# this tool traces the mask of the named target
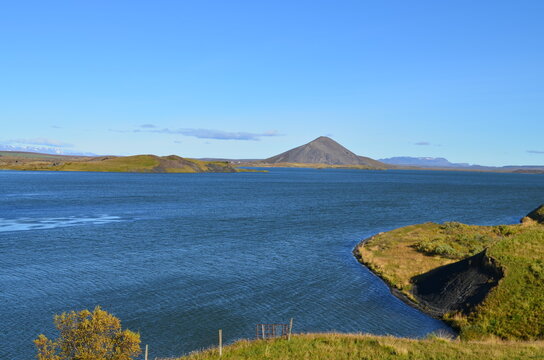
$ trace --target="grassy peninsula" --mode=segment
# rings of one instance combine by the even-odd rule
[[[394,293],[423,310],[448,322],[459,331],[462,339],[477,339],[496,338],[514,340],[535,340],[544,338],[544,226],[540,221],[544,206],[532,212],[517,225],[477,226],[452,222],[441,224],[429,223],[409,226],[376,235],[362,242],[354,251],[359,260],[390,285]]]
[[[362,359],[373,360],[401,360],[456,359],[460,360],[535,359],[544,359],[544,342],[504,342],[500,341],[484,342],[468,342],[456,340],[449,340],[438,337],[431,336],[427,339],[418,340],[401,338],[355,334],[307,334],[295,336],[289,341],[283,339],[250,341],[243,340],[223,349],[222,359],[271,360],[303,359],[322,360],[358,360]],[[219,358],[217,349],[211,349],[179,358],[179,360],[214,360]]]
[[[79,171],[102,172],[133,172],[156,173],[199,173],[208,172],[231,173],[245,171],[234,167],[227,161],[204,161],[184,158],[174,155],[161,157],[153,155],[115,156],[101,156],[97,157],[77,156],[69,156],[13,152],[0,152],[0,169],[9,170],[57,171]]]

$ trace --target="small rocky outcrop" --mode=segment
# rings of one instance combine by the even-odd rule
[[[530,212],[526,217],[527,218],[531,219],[539,223],[544,224],[544,204],[542,205]]]

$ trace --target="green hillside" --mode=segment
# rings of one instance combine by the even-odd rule
[[[151,155],[141,155],[121,157],[110,156],[94,157],[65,156],[41,154],[4,152],[0,154],[0,169],[18,170],[51,171],[80,171],[103,172],[138,172],[161,173],[192,173],[211,172],[232,173],[242,171],[235,168],[228,162],[218,161],[204,161],[184,158],[173,155],[162,157]]]

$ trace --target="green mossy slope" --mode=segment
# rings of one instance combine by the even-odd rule
[[[460,316],[456,323],[462,330],[462,335],[468,338],[478,338],[490,334],[509,339],[544,339],[544,226],[536,226],[532,229],[525,231],[515,236],[507,237],[497,243],[489,249],[488,255],[496,260],[505,272],[505,276],[489,294],[482,304],[466,317]]]

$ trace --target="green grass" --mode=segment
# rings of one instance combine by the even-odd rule
[[[493,337],[528,340],[544,338],[544,226],[531,222],[517,225],[485,226],[474,226],[455,223],[438,224],[430,223],[409,226],[377,235],[355,248],[355,253],[358,259],[392,286],[398,289],[412,300],[417,302],[412,293],[412,281],[415,276],[425,273],[437,267],[463,259],[486,249],[488,256],[495,260],[504,272],[504,276],[483,301],[470,314],[450,313],[443,317],[459,330],[462,338],[469,339],[479,339]]]
[[[476,227],[454,222],[448,222],[438,227],[431,236],[427,236],[416,242],[413,246],[417,251],[430,255],[438,255],[446,258],[455,259],[461,259],[480,252],[487,247],[501,235],[504,230],[500,230],[494,227]]]
[[[503,342],[499,341],[483,342],[470,342],[455,340],[448,340],[437,337],[420,340],[390,337],[350,334],[307,334],[294,336],[288,341],[283,339],[250,341],[244,340],[224,348],[221,359],[274,360],[302,359],[315,360],[400,360],[404,359],[417,360],[443,359],[454,360],[482,360],[544,359],[544,344],[540,342]],[[204,360],[219,359],[218,349],[211,349],[179,358],[181,360]]]
[[[409,226],[378,234],[356,248],[355,253],[359,260],[380,276],[390,285],[404,292],[408,297],[413,298],[411,294],[411,279],[415,276],[429,271],[437,267],[448,264],[480,251],[499,237],[499,230],[495,227],[477,227],[451,222],[443,224],[429,223]]]
[[[147,155],[136,155],[138,156],[119,157],[109,158],[105,160],[97,160],[81,162],[68,162],[61,165],[51,167],[50,170],[65,171],[81,171],[104,172],[152,172],[154,168],[160,164],[158,157]]]

